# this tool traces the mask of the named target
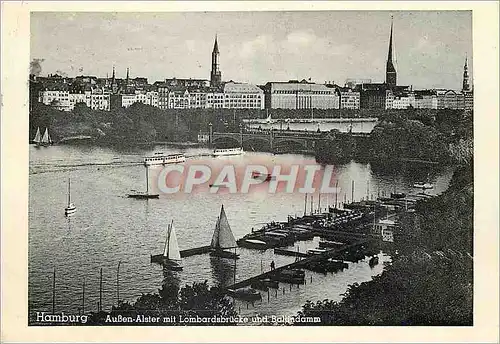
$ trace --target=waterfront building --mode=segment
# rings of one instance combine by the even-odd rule
[[[224,95],[224,108],[233,109],[264,109],[264,92],[258,87],[254,85],[242,83],[238,83],[231,81],[232,82],[225,83],[223,91]]]
[[[69,92],[68,88],[62,85],[55,87],[49,87],[39,92],[39,102],[53,107],[59,110],[64,111],[71,111],[69,97]]]
[[[349,87],[343,87],[345,88],[340,88],[338,89],[340,96],[340,108],[343,109],[359,109],[360,107],[360,92],[356,91]]]
[[[211,89],[207,94],[207,99],[206,108],[224,108],[224,95],[223,91],[220,90],[215,88],[216,89]]]
[[[330,88],[323,84],[312,83],[305,80],[299,81],[295,80],[291,80],[287,82],[269,82],[264,86],[265,102],[265,108],[272,109],[338,109],[340,106],[340,98],[336,88]]]
[[[437,99],[437,109],[465,109],[465,98],[464,93],[457,91],[446,89],[436,89]]]
[[[171,109],[185,109],[190,108],[190,98],[189,93],[187,88],[180,86],[182,87],[171,87],[169,88],[168,99],[168,108]]]
[[[167,85],[163,83],[159,83],[161,84],[157,84],[158,90],[158,108],[163,110],[168,108],[168,98],[169,90]]]
[[[137,95],[135,94],[122,94],[121,97],[121,107],[127,108],[136,102],[137,102]]]
[[[414,103],[413,107],[419,109],[437,109],[438,107],[437,93],[433,90],[417,90],[415,91],[414,92]]]

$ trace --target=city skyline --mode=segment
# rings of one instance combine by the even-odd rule
[[[384,82],[391,21],[394,15],[393,46],[399,85],[411,85],[415,88],[440,88],[461,89],[464,60],[468,57],[469,75],[473,77],[472,34],[472,19],[470,11],[426,12],[394,11],[337,11],[301,12],[120,13],[32,13],[31,18],[31,59],[41,59],[41,75],[56,73],[71,76],[83,75],[110,76],[114,64],[118,78],[125,78],[126,69],[130,67],[130,77],[147,77],[150,83],[170,77],[210,79],[211,57],[215,35],[217,35],[220,54],[220,68],[224,81],[230,80],[260,84],[270,81],[286,81],[292,79],[310,79],[314,82],[332,81],[341,85],[349,78],[368,78],[375,82]],[[193,27],[192,22],[200,23]]]

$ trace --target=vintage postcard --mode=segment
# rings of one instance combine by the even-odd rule
[[[169,341],[363,341],[434,340],[498,340],[494,332],[498,322],[498,283],[487,276],[498,276],[498,237],[496,197],[498,102],[498,48],[492,48],[490,38],[498,37],[498,4],[447,3],[435,8],[383,4],[309,3],[178,3],[145,4],[136,3],[2,4],[8,63],[2,65],[2,166],[2,200],[2,237],[9,240],[2,245],[3,317],[15,318],[19,334],[2,322],[2,341],[30,340],[163,340],[170,333]],[[14,292],[24,293],[14,305]]]

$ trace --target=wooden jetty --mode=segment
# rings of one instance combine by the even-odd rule
[[[281,248],[275,248],[274,251],[275,254],[283,255],[287,256],[304,257],[308,257],[309,255],[305,253],[297,251],[283,249]]]
[[[211,248],[208,244],[207,246],[204,246],[190,249],[182,250],[181,249],[180,254],[181,258],[184,258],[196,255],[205,254],[210,252]]]
[[[226,287],[226,289],[233,290],[250,286],[253,283],[263,279],[270,278],[279,274],[282,270],[302,268],[306,264],[312,262],[319,261],[327,258],[331,258],[338,254],[350,249],[369,242],[374,238],[364,238],[354,243],[347,245],[340,248],[336,248],[328,250],[321,254],[310,256],[297,262],[282,266],[275,269],[247,279],[243,280],[232,285]]]

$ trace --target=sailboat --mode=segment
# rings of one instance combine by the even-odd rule
[[[68,179],[68,204],[66,208],[65,209],[65,215],[68,216],[76,212],[76,206],[71,201],[71,196],[70,183],[70,179]]]
[[[53,142],[48,132],[48,128],[46,128],[44,133],[40,140],[39,134],[40,136],[39,128],[37,128],[37,133],[35,137],[34,142],[36,142],[37,146],[47,146],[52,144]]]
[[[155,255],[151,255],[151,262],[155,262],[161,264],[166,268],[170,270],[176,271],[180,271],[183,269],[179,262],[180,262],[181,258],[180,252],[177,240],[174,226],[172,221],[168,226],[167,232],[167,236],[164,248],[163,254]]]
[[[211,251],[210,255],[225,258],[236,259],[240,258],[238,254],[230,252],[224,250],[229,249],[236,249],[237,245],[236,241],[232,232],[228,221],[225,213],[223,205],[222,205],[220,214],[217,221],[211,243],[210,247]]]
[[[141,199],[148,199],[159,198],[159,194],[150,194],[149,191],[149,170],[148,166],[145,166],[146,172],[146,193],[142,192],[126,195],[130,198]]]
[[[37,127],[36,135],[35,136],[33,140],[33,141],[36,145],[38,147],[40,146],[42,137],[41,136],[40,129],[41,128]]]

